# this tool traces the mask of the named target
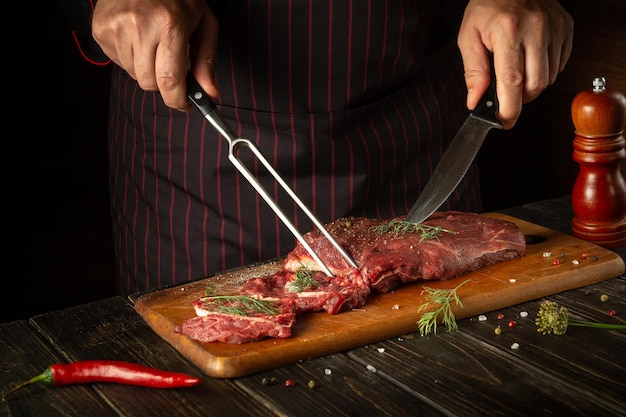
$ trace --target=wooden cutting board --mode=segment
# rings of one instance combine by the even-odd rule
[[[221,378],[239,377],[296,363],[303,360],[338,352],[412,332],[418,331],[417,321],[426,310],[418,313],[419,306],[426,301],[423,291],[424,286],[436,288],[452,288],[470,278],[457,292],[462,302],[462,307],[452,306],[457,319],[473,316],[619,276],[624,272],[624,262],[617,254],[594,244],[518,219],[501,214],[491,213],[486,216],[501,218],[516,223],[524,233],[538,243],[529,243],[524,257],[484,268],[449,281],[427,281],[407,285],[388,294],[371,294],[363,308],[335,315],[324,312],[306,314],[298,318],[290,338],[282,339],[270,338],[242,345],[218,343],[201,343],[174,332],[172,328],[195,315],[192,302],[202,296],[207,284],[217,285],[221,294],[235,293],[247,278],[270,275],[282,267],[281,261],[260,264],[231,271],[218,276],[142,295],[136,302],[135,309],[160,336],[210,376]]]

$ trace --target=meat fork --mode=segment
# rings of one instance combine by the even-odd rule
[[[344,249],[332,236],[285,182],[264,156],[258,147],[250,140],[237,137],[216,106],[189,71],[187,77],[187,94],[190,100],[211,124],[228,142],[228,158],[235,167],[254,188],[291,232],[305,248],[327,276],[334,276],[329,268],[321,259],[281,209],[276,202],[248,169],[238,158],[238,149],[246,146],[262,164],[275,180],[308,217],[341,255],[352,267],[357,268],[356,263]]]

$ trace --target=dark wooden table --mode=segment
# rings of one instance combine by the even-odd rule
[[[134,310],[131,300],[115,297],[84,305],[36,316],[27,321],[8,322],[0,325],[0,387],[2,391],[39,373],[51,363],[91,359],[113,359],[135,362],[159,368],[189,373],[204,378],[200,385],[186,389],[161,390],[112,384],[99,384],[50,388],[41,385],[31,386],[12,394],[0,403],[0,416],[187,416],[581,416],[626,416],[626,335],[624,331],[571,327],[561,336],[539,334],[534,322],[540,299],[485,314],[487,321],[476,317],[459,320],[459,331],[425,336],[411,334],[251,376],[233,379],[217,379],[208,377],[154,333]],[[547,297],[566,307],[579,318],[591,321],[626,323],[626,276],[621,276],[596,284]],[[568,197],[502,210],[508,214],[569,234],[572,213]],[[282,383],[291,378],[297,385],[289,388]],[[275,384],[263,384],[264,379],[277,379]],[[509,329],[508,320],[516,320],[517,326]],[[626,258],[626,247],[615,251]],[[499,324],[503,330],[499,336],[493,331]],[[606,314],[611,308],[617,313],[613,318]],[[608,301],[600,301],[602,294],[608,295]]]

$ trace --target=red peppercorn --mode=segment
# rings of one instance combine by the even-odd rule
[[[517,321],[511,320],[510,322],[509,320],[508,327],[511,328],[515,327],[517,323],[515,322]]]
[[[291,387],[295,386],[295,381],[292,379],[287,379],[286,381],[285,379],[284,385],[287,387]]]
[[[608,309],[608,315],[611,316],[615,316],[616,313],[614,309],[610,309],[609,311]]]
[[[560,261],[556,259],[553,261],[553,265],[556,266],[560,265]]]
[[[504,318],[504,314],[500,313],[497,315],[498,320],[499,319],[500,320]]]

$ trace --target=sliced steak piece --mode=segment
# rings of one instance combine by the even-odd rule
[[[370,292],[369,285],[365,282],[358,269],[352,269],[348,276],[327,277],[322,271],[311,271],[310,276],[316,283],[301,289],[297,283],[297,272],[287,271],[280,271],[270,277],[262,278],[252,278],[245,282],[239,294],[260,298],[289,298],[293,300],[299,313],[323,311],[334,314],[360,307],[365,303]]]
[[[447,280],[489,265],[523,256],[526,246],[524,235],[514,223],[498,219],[490,218],[471,213],[449,211],[435,213],[423,224],[429,226],[437,226],[455,233],[440,232],[435,238],[423,239],[420,233],[403,233],[397,234],[392,231],[380,234],[372,230],[377,226],[387,224],[390,220],[377,220],[362,218],[349,218],[339,219],[327,225],[327,229],[357,262],[363,277],[373,290],[386,293],[404,283],[422,280]],[[346,268],[346,264],[337,256],[336,251],[317,229],[305,234],[305,238],[334,273],[341,274]],[[310,268],[316,268],[315,263],[299,242],[287,258],[285,269],[291,269],[300,264],[305,264]]]
[[[195,340],[208,343],[215,342],[221,342],[235,344],[242,344],[262,339],[267,337],[286,338],[291,336],[291,330],[296,319],[297,311],[295,303],[291,299],[285,298],[276,301],[277,314],[267,314],[249,310],[247,315],[234,314],[215,310],[202,299],[195,301],[194,306],[197,316],[186,320],[179,326],[174,327],[174,331],[185,335]],[[236,305],[232,307],[242,307]]]

